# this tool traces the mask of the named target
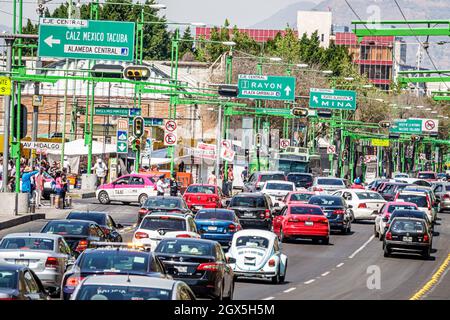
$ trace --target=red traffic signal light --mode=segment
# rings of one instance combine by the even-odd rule
[[[149,67],[145,66],[141,66],[134,65],[130,66],[129,66],[124,69],[123,74],[126,79],[133,80],[147,80],[150,76],[150,71]]]
[[[291,114],[296,117],[307,117],[309,113],[308,114],[308,109],[304,108],[294,108],[291,110]]]

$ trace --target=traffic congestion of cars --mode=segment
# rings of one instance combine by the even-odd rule
[[[111,201],[136,202],[141,205],[136,214],[136,225],[130,242],[124,242],[121,233],[123,226],[115,222],[108,212],[84,211],[73,211],[64,219],[50,220],[39,233],[19,233],[9,234],[0,240],[0,300],[45,300],[49,299],[80,300],[194,300],[200,298],[220,300],[233,300],[236,282],[251,278],[276,284],[285,282],[289,257],[283,250],[283,243],[291,242],[300,250],[304,242],[293,241],[300,238],[324,246],[332,244],[335,236],[352,237],[352,224],[362,221],[373,224],[374,235],[380,239],[380,251],[386,257],[406,253],[417,253],[427,260],[431,257],[435,225],[440,213],[450,209],[450,183],[429,172],[420,172],[417,180],[398,173],[394,179],[377,179],[366,185],[350,186],[346,180],[332,177],[314,177],[308,174],[285,174],[278,172],[254,172],[244,186],[244,191],[226,198],[219,187],[206,184],[191,184],[182,196],[154,195],[153,178],[142,175],[128,175],[98,189],[97,198],[101,204]]]

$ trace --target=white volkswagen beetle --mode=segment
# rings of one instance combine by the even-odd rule
[[[235,263],[229,263],[236,277],[270,279],[274,284],[284,282],[286,276],[288,257],[282,253],[279,241],[277,235],[273,232],[262,230],[249,229],[236,232],[233,238],[231,246],[225,256],[235,259]]]

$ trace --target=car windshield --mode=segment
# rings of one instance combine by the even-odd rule
[[[42,232],[44,233],[48,233],[64,235],[88,235],[88,223],[61,221],[62,222],[55,221],[54,222],[50,222],[43,228]]]
[[[309,201],[309,199],[313,196],[312,194],[302,193],[295,193],[297,194],[292,194],[290,197],[290,201]]]
[[[345,186],[344,182],[342,180],[338,179],[318,179],[317,182],[318,185],[324,185],[341,186]]]
[[[390,205],[388,208],[388,212],[391,213],[395,211],[396,210],[416,210],[418,209],[414,206],[408,205]]]
[[[450,185],[447,185],[445,188],[446,191],[450,191]]]
[[[210,210],[200,211],[196,214],[195,219],[196,220],[212,220],[210,219],[220,220],[233,221],[234,219],[234,213],[230,211]]]
[[[86,211],[85,213],[81,212],[72,212],[67,216],[67,220],[68,219],[82,220],[93,221],[100,225],[104,225],[105,223],[105,215],[101,214],[87,213]]]
[[[267,183],[265,189],[270,190],[288,191],[292,191],[294,190],[294,186],[291,184],[273,183]]]
[[[322,206],[341,206],[343,205],[342,200],[340,197],[319,197],[315,196],[310,198],[309,203],[310,204]]]
[[[16,289],[17,287],[17,273],[14,271],[9,271],[1,270],[0,268],[0,289]]]
[[[147,270],[149,255],[144,253],[132,251],[126,251],[114,250],[104,251],[98,250],[100,251],[93,251],[88,253],[84,253],[80,259],[79,266],[82,272],[95,272],[108,270],[109,271],[118,271],[116,272],[124,271],[128,272],[132,271],[137,272],[146,272]]]
[[[83,285],[78,292],[76,299],[79,300],[171,300],[171,291],[157,288],[137,287],[128,284],[123,286],[111,285]]]
[[[233,207],[245,207],[260,208],[264,208],[265,206],[265,202],[263,197],[257,197],[245,196],[247,197],[242,196],[238,196],[231,199],[230,206]]]
[[[186,191],[186,193],[193,193],[210,194],[215,194],[215,187],[213,186],[189,186]]]
[[[291,174],[287,176],[287,180],[291,182],[312,182],[313,178],[309,175]]]
[[[397,174],[393,177],[396,178],[408,178],[409,177],[408,174]]]
[[[184,219],[169,217],[146,217],[139,228],[149,230],[157,230],[161,229],[175,231],[182,231],[186,230],[186,223]]]
[[[406,232],[424,233],[425,229],[424,223],[420,221],[402,220],[397,220],[395,221],[394,221],[391,227],[392,231],[401,233]]]
[[[436,177],[435,173],[419,173],[418,176],[419,179],[435,179]]]
[[[269,244],[269,240],[266,238],[259,236],[242,236],[236,239],[236,247],[253,247],[264,248],[268,248]]]
[[[356,192],[357,195],[360,200],[384,200],[382,196],[378,193],[374,192]]]
[[[390,219],[392,220],[396,217],[411,217],[415,218],[426,219],[426,213],[422,212],[424,211],[416,210],[412,211],[408,211],[404,209],[398,209],[400,210],[395,210],[392,214]]]
[[[30,238],[32,237],[18,237],[16,238],[5,238],[1,241],[0,245],[0,249],[11,249],[32,250],[36,250],[53,251],[54,247],[54,240],[45,238],[36,237]]]
[[[323,213],[321,209],[320,208],[302,207],[291,207],[290,210],[290,214],[307,215],[323,215]]]
[[[163,241],[156,247],[155,252],[167,254],[183,255],[202,256],[213,256],[213,247],[211,244],[191,241],[179,240],[166,240],[168,241]]]
[[[428,206],[427,199],[425,195],[415,195],[405,194],[401,194],[398,196],[398,200],[401,200],[405,202],[410,202],[415,204],[420,208],[424,208]]]
[[[284,174],[263,174],[262,176],[261,174],[260,182],[264,182],[272,180],[283,181],[285,181],[286,180]]]
[[[180,199],[172,198],[148,198],[144,205],[144,207],[149,208],[169,208],[167,209],[176,208],[180,208],[181,206],[181,201]]]

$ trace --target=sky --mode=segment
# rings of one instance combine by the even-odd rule
[[[168,20],[175,22],[202,22],[211,25],[222,25],[226,18],[230,19],[231,24],[241,27],[248,27],[270,16],[274,13],[293,3],[299,2],[301,0],[161,0],[158,2],[166,5],[167,9],[160,11],[164,14]],[[12,27],[13,0],[0,0],[0,24]],[[37,20],[36,6],[37,0],[23,0],[24,4],[24,17]],[[52,0],[48,5],[50,9],[65,1],[63,0]],[[317,3],[321,0],[309,0]],[[83,4],[87,0],[81,0]],[[51,5],[52,2],[57,4]]]

